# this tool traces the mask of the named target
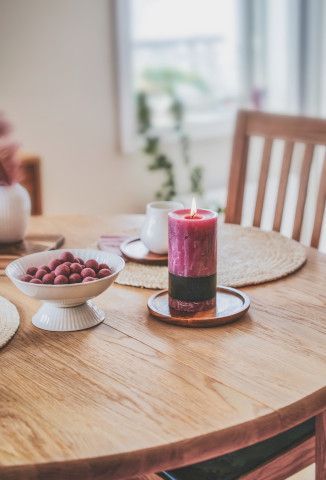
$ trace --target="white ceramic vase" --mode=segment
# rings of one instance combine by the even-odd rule
[[[0,186],[0,243],[12,243],[21,241],[24,238],[28,222],[31,212],[31,202],[29,194],[25,188],[19,184],[17,183],[10,186]]]
[[[158,254],[164,254],[168,252],[168,213],[173,210],[183,208],[183,203],[172,201],[159,201],[157,202],[148,203],[146,210],[146,215],[144,223],[142,227],[140,236],[142,241],[151,252]]]

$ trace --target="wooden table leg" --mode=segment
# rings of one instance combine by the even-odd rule
[[[316,417],[316,426],[315,430],[316,440],[316,474],[315,476],[316,480],[326,480],[326,410]]]

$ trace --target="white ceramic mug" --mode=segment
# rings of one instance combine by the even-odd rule
[[[151,252],[159,254],[164,254],[168,252],[168,213],[171,211],[184,208],[182,203],[174,201],[156,201],[148,204],[146,210],[146,217],[143,226],[142,226],[140,238],[145,245]]]

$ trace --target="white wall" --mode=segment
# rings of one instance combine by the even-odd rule
[[[145,203],[153,198],[153,194],[160,182],[160,174],[148,173],[145,167],[147,160],[140,156],[121,157],[117,148],[117,115],[115,73],[116,69],[114,46],[113,0],[0,0],[0,109],[6,112],[16,127],[16,136],[22,143],[26,151],[40,154],[43,161],[43,186],[45,211],[49,213],[72,212],[100,212],[142,211]],[[205,185],[211,189],[225,184],[227,177],[230,143],[229,138],[195,144],[193,151],[194,160],[206,166]]]

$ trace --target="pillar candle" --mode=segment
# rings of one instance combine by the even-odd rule
[[[209,210],[200,209],[196,210],[183,209],[174,211],[169,213],[168,224],[169,244],[168,259],[169,281],[169,303],[170,309],[179,312],[193,313],[215,307],[216,303],[216,281],[217,259],[217,213]]]

